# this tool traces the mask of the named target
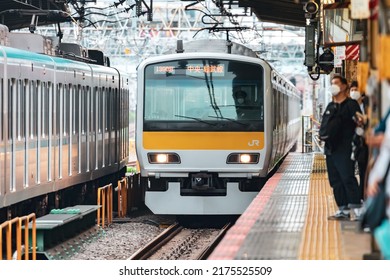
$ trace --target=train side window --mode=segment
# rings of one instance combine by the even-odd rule
[[[29,136],[32,140],[36,135],[37,127],[37,107],[38,87],[38,81],[31,81],[30,86],[29,111],[30,115],[29,130]]]
[[[12,140],[14,136],[13,133],[13,110],[14,99],[13,99],[15,88],[15,79],[10,79],[12,80],[8,80],[8,139],[11,140]]]
[[[98,111],[98,106],[97,104],[98,100],[98,96],[101,90],[101,88],[95,87],[92,94],[90,98],[90,131],[94,133],[95,132],[97,131],[98,114],[97,109]],[[88,130],[87,133],[89,133]]]
[[[88,96],[90,89],[89,87],[83,87],[83,89],[81,99],[81,132],[84,136],[86,134],[87,128],[88,110],[87,106]]]
[[[279,102],[279,104],[278,109],[279,113],[278,126],[280,130],[283,122],[283,117],[284,111],[283,113],[284,104],[283,95],[280,88],[278,90]]]
[[[113,112],[112,116],[111,125],[111,130],[114,131],[117,129],[117,118],[118,114],[115,109],[115,104],[118,104],[118,90],[116,87],[113,91],[113,93],[111,105],[111,112]]]
[[[55,117],[55,123],[53,122],[53,127],[54,125],[55,124],[56,126],[54,131],[54,127],[53,128],[53,130],[57,136],[60,135],[60,127],[62,120],[61,109],[60,111],[61,105],[61,100],[63,88],[63,84],[59,83],[61,84],[58,84],[56,92],[55,104],[55,108],[57,108],[56,113],[53,109],[53,114]],[[54,115],[55,114],[57,115]]]
[[[74,85],[73,87],[72,106],[72,130],[73,135],[79,133],[79,112],[80,110],[79,105],[80,101],[79,103],[81,89],[81,85]]]
[[[271,99],[274,101],[273,104],[273,130],[275,130],[277,126],[278,107],[277,101],[278,97],[277,92],[275,85],[276,84],[273,84],[272,93],[273,98]]]
[[[104,86],[99,93],[98,98],[98,128],[97,128],[99,133],[102,133],[103,129],[103,121],[104,107],[103,100],[106,90]]]
[[[68,127],[68,123],[69,117],[68,119],[69,106],[68,101],[70,93],[71,88],[70,90],[71,85],[66,84],[64,87],[63,101],[62,104],[63,112],[62,116],[63,124],[62,130],[61,132],[63,136],[67,136]]]
[[[44,82],[43,81],[42,86],[41,113],[41,124],[42,122],[41,133],[42,137],[44,138],[48,137],[49,131],[48,133],[49,121],[49,89],[51,86],[51,82]]]
[[[17,82],[17,125],[18,125],[17,129],[18,139],[20,140],[24,139],[25,135],[24,136],[25,130],[25,85],[24,81],[19,79]]]
[[[105,115],[104,113],[105,121],[105,125],[104,129],[105,131],[109,131],[111,128],[111,105],[112,91],[111,87],[109,87],[105,97]]]

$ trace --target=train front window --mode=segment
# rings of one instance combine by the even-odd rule
[[[145,68],[144,101],[144,129],[151,131],[178,131],[182,130],[193,131],[264,131],[264,107],[263,98],[264,94],[263,75],[263,69],[260,65],[235,61],[208,59],[185,60],[173,61],[149,65]]]

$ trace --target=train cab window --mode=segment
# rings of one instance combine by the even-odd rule
[[[164,130],[177,131],[181,130],[204,131],[232,130],[237,131],[264,131],[264,94],[263,69],[261,65],[249,63],[219,59],[191,59],[187,60],[171,61],[148,65],[145,69],[144,102],[144,130]],[[240,105],[236,93],[240,91],[247,93],[244,102]]]

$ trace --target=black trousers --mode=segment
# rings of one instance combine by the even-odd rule
[[[360,197],[360,189],[357,180],[355,176],[355,162],[350,159],[350,153],[347,153],[345,150],[340,150],[337,152],[326,156],[326,162],[329,182],[333,190],[334,197],[337,205],[340,209],[348,206],[348,204],[361,204]]]
[[[368,148],[365,144],[361,149],[361,150],[357,159],[359,172],[359,180],[360,178],[359,187],[359,191],[361,200],[364,200],[365,198],[364,194],[365,192],[366,174],[368,162]]]

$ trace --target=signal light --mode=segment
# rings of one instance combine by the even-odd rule
[[[317,3],[313,1],[310,1],[306,3],[304,7],[305,12],[311,14],[311,15],[315,15],[318,12],[319,8],[318,4]]]
[[[334,68],[334,55],[331,49],[327,48],[325,48],[323,53],[319,57],[318,62],[320,69],[327,73],[328,75]]]

